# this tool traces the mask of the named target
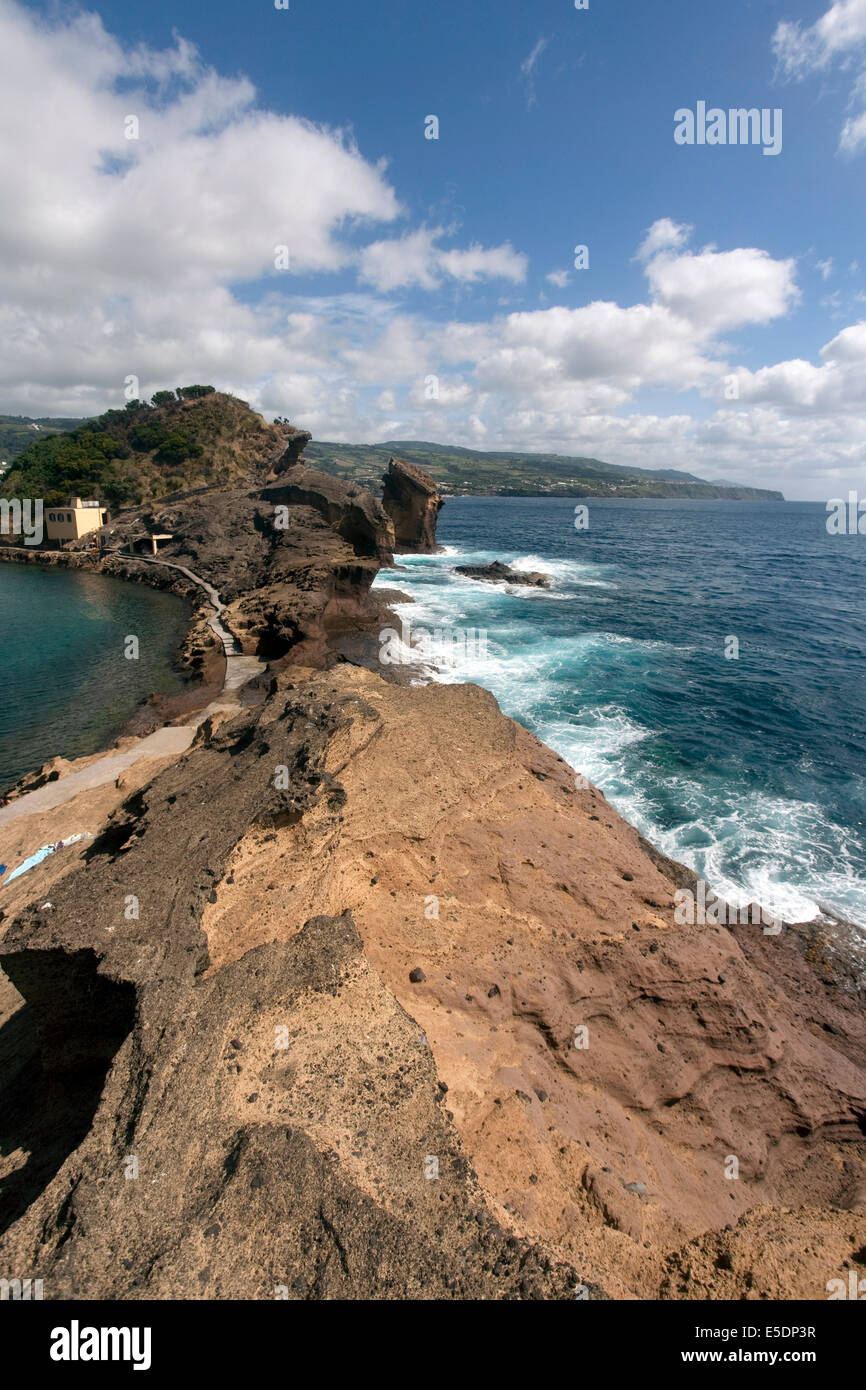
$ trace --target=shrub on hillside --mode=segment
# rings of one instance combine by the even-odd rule
[[[210,385],[203,385],[195,384],[190,386],[177,388],[177,393],[180,398],[185,399],[197,399],[215,392],[215,388]]]
[[[203,452],[202,447],[193,443],[178,429],[168,434],[160,446],[155,456],[157,462],[169,464],[180,464],[191,458],[199,457]]]

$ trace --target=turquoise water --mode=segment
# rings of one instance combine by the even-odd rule
[[[439,679],[476,682],[494,691],[504,711],[521,721],[602,789],[619,811],[667,854],[688,865],[734,905],[756,900],[785,920],[809,920],[822,912],[866,927],[866,536],[828,536],[823,505],[650,500],[589,501],[589,530],[574,530],[574,502],[561,499],[449,499],[440,517],[441,555],[398,557],[399,569],[381,572],[376,585],[400,588],[417,601],[399,608],[409,625],[486,631],[486,650],[457,647],[450,665],[440,662]],[[551,591],[482,584],[454,574],[454,565],[495,560],[552,575]],[[739,640],[739,656],[725,659],[726,638]]]
[[[170,664],[189,622],[189,605],[173,595],[108,577],[71,571],[4,564],[0,566],[0,608],[3,635],[0,650],[0,789],[53,756],[77,757],[101,750],[120,731],[142,700],[152,693],[170,693],[183,685]],[[125,658],[126,637],[138,637],[139,659]]]

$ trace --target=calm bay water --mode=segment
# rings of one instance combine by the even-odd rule
[[[822,911],[866,927],[866,537],[828,536],[823,504],[589,500],[589,530],[575,531],[572,500],[468,498],[448,500],[440,519],[441,555],[398,557],[399,569],[382,572],[376,584],[400,588],[417,601],[399,610],[409,624],[486,629],[486,656],[462,655],[441,679],[475,681],[493,691],[505,712],[518,719],[604,790],[614,805],[665,853],[689,865],[734,903],[756,899],[787,920],[808,920]],[[454,565],[497,560],[552,575],[550,592],[481,584],[454,574]],[[726,637],[738,638],[739,658],[725,659]]]
[[[189,608],[179,597],[123,581],[69,570],[2,564],[0,568],[0,610],[4,624],[0,655],[0,790],[56,754],[71,758],[97,752],[112,740],[148,694],[177,691],[183,684],[170,665],[188,624]],[[128,634],[139,637],[139,660],[125,659],[124,642]]]

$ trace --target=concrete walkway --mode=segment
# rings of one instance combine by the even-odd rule
[[[171,756],[179,757],[191,746],[197,727],[214,712],[232,713],[240,708],[239,691],[251,679],[266,667],[257,657],[243,654],[235,637],[220,619],[225,607],[212,585],[184,566],[155,557],[125,556],[123,557],[176,569],[204,589],[214,610],[209,624],[223,646],[226,656],[226,671],[222,691],[216,700],[183,724],[164,726],[138,741],[133,747],[123,752],[106,754],[88,766],[28,793],[0,809],[0,826],[22,817],[52,809],[70,800],[80,792],[112,782],[134,763],[144,759],[159,759]]]
[[[134,555],[136,556],[124,556],[125,559],[133,559],[149,564],[171,568],[183,574],[206,592],[214,612],[209,621],[209,625],[222,644],[227,657],[238,654],[240,649],[235,637],[221,620],[221,615],[225,610],[225,606],[222,602],[216,589],[207,581],[185,566],[154,556]]]

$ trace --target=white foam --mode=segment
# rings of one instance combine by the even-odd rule
[[[642,652],[683,651],[689,648],[597,629],[565,636],[512,616],[520,611],[512,598],[575,598],[576,585],[608,583],[598,575],[609,568],[531,554],[454,549],[465,563],[484,564],[498,558],[523,572],[537,569],[552,576],[556,590],[536,590],[504,583],[482,585],[453,573],[454,554],[411,558],[411,574],[387,578],[384,583],[401,583],[419,602],[397,605],[397,612],[413,626],[487,626],[487,650],[482,659],[472,653],[422,676],[445,683],[472,681],[491,689],[505,710],[528,725],[575,768],[603,790],[620,813],[664,853],[692,868],[712,889],[736,908],[756,901],[771,915],[790,922],[808,921],[824,914],[866,924],[866,884],[861,876],[866,850],[851,832],[833,822],[818,803],[770,794],[749,784],[746,769],[739,785],[726,786],[712,773],[685,776],[658,760],[663,741],[642,755],[641,746],[659,738],[657,730],[641,725],[620,702],[568,701],[576,707],[574,715],[553,715],[563,696],[562,671],[578,674],[585,668],[593,674],[595,689],[600,673],[636,662],[640,673]]]

